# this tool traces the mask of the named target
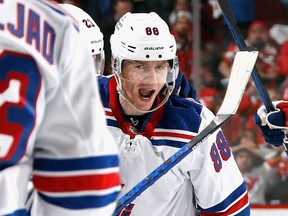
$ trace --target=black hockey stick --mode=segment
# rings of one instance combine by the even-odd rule
[[[240,30],[238,26],[231,10],[227,2],[227,0],[218,0],[218,2],[222,10],[224,18],[230,30],[235,42],[239,48],[240,49],[247,47],[247,46]],[[270,97],[267,91],[267,90],[263,84],[262,80],[256,66],[255,66],[252,72],[252,76],[255,84],[260,95],[263,103],[267,111],[268,112],[275,111],[275,109],[273,105]],[[286,135],[283,144],[283,146],[287,155],[288,155],[288,144],[285,140],[287,137],[287,133]]]
[[[249,79],[251,75],[252,70],[254,66],[259,52],[254,49],[248,49],[247,47],[246,51],[239,51],[236,55],[234,60],[228,85],[224,99],[221,106],[216,115],[209,125],[203,130],[192,140],[174,154],[152,172],[145,178],[141,181],[133,188],[118,200],[118,204],[114,213],[115,216],[119,214],[125,207],[150,186],[156,182],[156,181],[184,158],[191,152],[197,148],[205,139],[219,128],[235,114],[238,108]]]

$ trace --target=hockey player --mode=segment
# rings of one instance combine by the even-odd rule
[[[74,5],[65,3],[67,4],[58,4],[63,8],[76,19],[79,23],[80,30],[80,35],[88,48],[95,62],[96,70],[96,75],[102,75],[104,68],[105,64],[104,45],[104,40],[103,35],[101,31],[98,26],[89,14],[88,14],[80,8]],[[178,76],[175,84],[175,88],[173,89],[174,93],[181,97],[189,97],[196,98],[196,91],[186,78],[184,77],[182,73],[178,73]]]
[[[174,37],[170,33],[167,25],[157,14],[153,13],[127,13],[119,20],[115,27],[115,31],[110,40],[113,58],[113,76],[100,78],[100,92],[109,127],[117,141],[120,151],[120,174],[123,187],[120,196],[124,195],[141,180],[189,141],[195,137],[204,127],[208,125],[214,116],[208,109],[191,98],[178,97],[173,91],[178,71],[178,63],[176,55],[176,45]],[[196,149],[138,197],[119,214],[122,215],[175,215],[179,216],[196,215],[198,211],[203,215],[250,215],[250,210],[247,192],[243,179],[224,136],[223,132],[219,129],[209,137]]]
[[[94,79],[95,69],[87,48],[80,39],[78,24],[63,12],[60,7],[47,1],[37,0],[1,0],[0,5],[0,114],[1,121],[0,131],[0,215],[26,215],[25,204],[27,193],[27,184],[32,172],[32,177],[36,193],[31,211],[32,215],[42,216],[57,215],[109,215],[114,211],[116,198],[120,189],[119,182],[118,151],[114,140],[107,129],[103,108],[100,100],[97,86]]]
[[[71,15],[72,15],[75,20],[79,23],[80,32],[80,36],[85,44],[88,48],[91,55],[95,63],[96,70],[96,74],[98,75],[102,75],[103,73],[104,68],[105,64],[104,45],[104,40],[103,35],[98,26],[89,14],[88,14],[80,8],[74,5],[70,4],[58,4],[65,10]]]

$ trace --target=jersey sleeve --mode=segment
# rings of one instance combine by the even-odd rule
[[[235,161],[231,150],[222,130],[219,129],[206,138],[196,150],[193,154],[188,157],[190,161],[190,169],[188,172],[192,182],[194,189],[196,200],[198,210],[201,212],[201,215],[234,215],[232,214],[241,213],[238,215],[249,215],[250,211],[247,190],[242,176]],[[204,128],[207,122],[211,121],[212,114],[205,108],[201,115],[202,117],[202,121],[200,131]]]

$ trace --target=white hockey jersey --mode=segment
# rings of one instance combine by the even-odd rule
[[[37,193],[30,214],[40,216],[59,215],[63,216],[90,215],[111,215],[115,207],[115,202],[120,190],[118,151],[115,141],[107,129],[105,116],[94,77],[95,70],[90,53],[79,39],[79,30],[75,21],[64,13],[56,4],[39,0],[0,0],[0,169],[0,215],[26,215],[25,202],[27,195],[27,184],[31,176]]]
[[[250,215],[250,209],[247,192],[243,179],[221,129],[216,132],[209,136],[193,151],[185,158],[146,190],[122,211],[119,215],[152,216],[188,216],[198,215],[197,210],[204,216],[215,215],[240,215],[245,216]],[[193,138],[208,125],[214,116],[208,109],[191,99],[187,99],[172,95],[164,106],[152,113],[148,114],[141,127],[137,130],[121,109],[117,92],[115,77],[102,77],[99,82],[102,101],[104,106],[109,127],[116,138],[120,149],[120,169],[121,183],[123,187],[119,199],[144,178]]]

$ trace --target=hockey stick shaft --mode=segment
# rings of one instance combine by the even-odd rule
[[[218,2],[222,10],[224,18],[230,30],[235,42],[239,48],[240,49],[247,47],[247,46],[240,30],[238,26],[231,10],[228,4],[227,0],[218,0]],[[260,95],[263,103],[267,111],[268,112],[275,111],[275,109],[272,103],[272,101],[268,93],[268,92],[263,83],[260,75],[256,67],[257,66],[255,66],[252,72],[252,76],[255,84]],[[286,153],[288,156],[288,144],[287,142],[283,142],[283,146]]]
[[[240,49],[247,47],[247,46],[240,30],[238,26],[230,8],[227,2],[227,0],[218,0],[218,2],[222,10],[224,18],[230,30],[235,42],[239,48]],[[255,66],[252,72],[252,76],[254,81],[262,100],[264,105],[265,105],[267,111],[274,111],[275,109],[273,105],[269,95],[266,88],[264,86],[261,78],[256,66]]]
[[[152,172],[127,193],[118,200],[118,204],[114,213],[115,216],[119,214],[125,207],[150,186],[177,164],[191,152],[197,148],[205,139],[219,128],[234,115],[237,110],[241,100],[247,84],[251,74],[252,69],[256,61],[258,54],[255,50],[251,51],[241,51],[236,54],[232,68],[231,76],[222,105],[221,106],[215,117],[207,127],[206,127],[192,140],[174,154]]]

